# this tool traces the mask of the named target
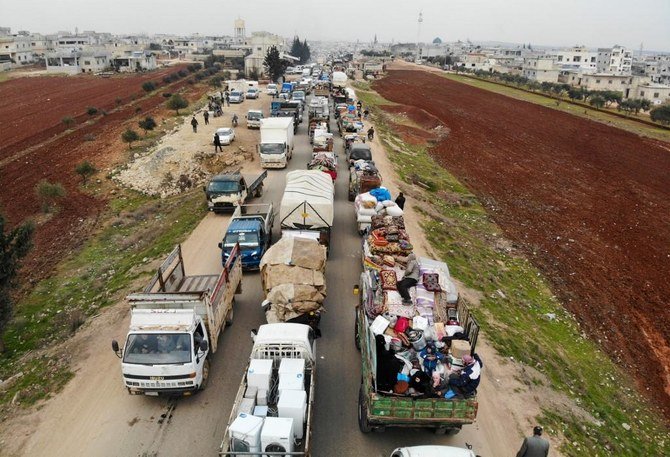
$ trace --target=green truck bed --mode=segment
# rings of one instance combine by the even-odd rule
[[[362,379],[359,394],[359,407],[358,416],[360,430],[365,433],[375,430],[382,430],[386,427],[432,428],[439,434],[448,432],[457,433],[463,425],[473,423],[477,415],[478,405],[476,398],[463,399],[425,398],[384,394],[375,392],[376,355],[374,353],[374,336],[370,330],[369,323],[362,306],[357,306],[356,311],[356,345],[361,349],[362,367]]]

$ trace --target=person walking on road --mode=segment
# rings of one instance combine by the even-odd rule
[[[226,106],[230,107],[229,94],[227,90],[224,94],[224,100],[226,104]]]
[[[222,145],[218,134],[215,133],[214,135],[214,139],[215,153],[217,152],[217,148],[220,152],[223,152]]]
[[[395,200],[395,202],[399,208],[404,210],[404,205],[406,200],[402,192],[400,192]]]
[[[548,455],[550,445],[548,441],[541,437],[543,430],[541,426],[535,426],[533,430],[533,436],[525,438],[519,451],[517,452],[516,457],[547,457]]]
[[[191,121],[191,123],[193,130],[194,133],[197,133],[197,130],[198,122],[194,114]]]
[[[205,125],[209,125],[209,111],[204,111],[203,116],[205,124]]]

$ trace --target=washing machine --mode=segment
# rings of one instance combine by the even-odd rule
[[[238,452],[261,452],[261,437],[264,420],[263,418],[242,413],[238,416],[229,427],[230,450]]]
[[[280,395],[286,390],[305,390],[305,379],[304,375],[305,369],[305,359],[285,359],[281,359],[279,370],[279,384],[278,388]]]
[[[272,375],[272,360],[268,359],[251,359],[247,372],[247,386],[252,388],[256,387],[259,391],[263,390],[268,391],[270,387],[270,382]]]
[[[294,447],[293,430],[293,419],[281,417],[267,417],[264,421],[260,436],[261,446],[261,451],[272,452],[293,452]]]
[[[307,399],[305,390],[285,390],[280,395],[277,407],[279,417],[289,417],[293,419],[293,433],[296,439],[301,440],[303,437],[303,425],[306,420]]]

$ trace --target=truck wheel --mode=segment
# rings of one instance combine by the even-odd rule
[[[359,338],[359,326],[358,311],[358,307],[356,307],[355,310],[355,330],[354,334],[355,340],[355,346],[358,351],[362,350],[361,349],[361,346]]]
[[[447,429],[446,434],[449,436],[453,436],[457,434],[461,431],[461,426],[454,426],[456,427],[451,427]]]
[[[203,378],[201,383],[199,387],[200,392],[201,391],[205,389],[208,383],[209,377],[210,367],[210,363],[209,359],[206,359],[203,365]]]
[[[261,198],[263,194],[263,185],[260,185],[257,190],[256,193],[256,197]]]
[[[368,413],[365,396],[363,383],[362,382],[359,390],[358,413],[358,418],[359,428],[362,433],[369,433],[372,431],[372,427],[369,422],[367,417]]]
[[[348,195],[348,201],[354,201],[355,199],[355,194],[351,192],[349,192]]]

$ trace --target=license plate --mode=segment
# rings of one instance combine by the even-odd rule
[[[157,392],[145,392],[145,395],[150,396],[159,396],[159,393]]]
[[[160,376],[152,376],[151,375],[150,380],[155,381],[160,381],[164,380],[164,377]]]

